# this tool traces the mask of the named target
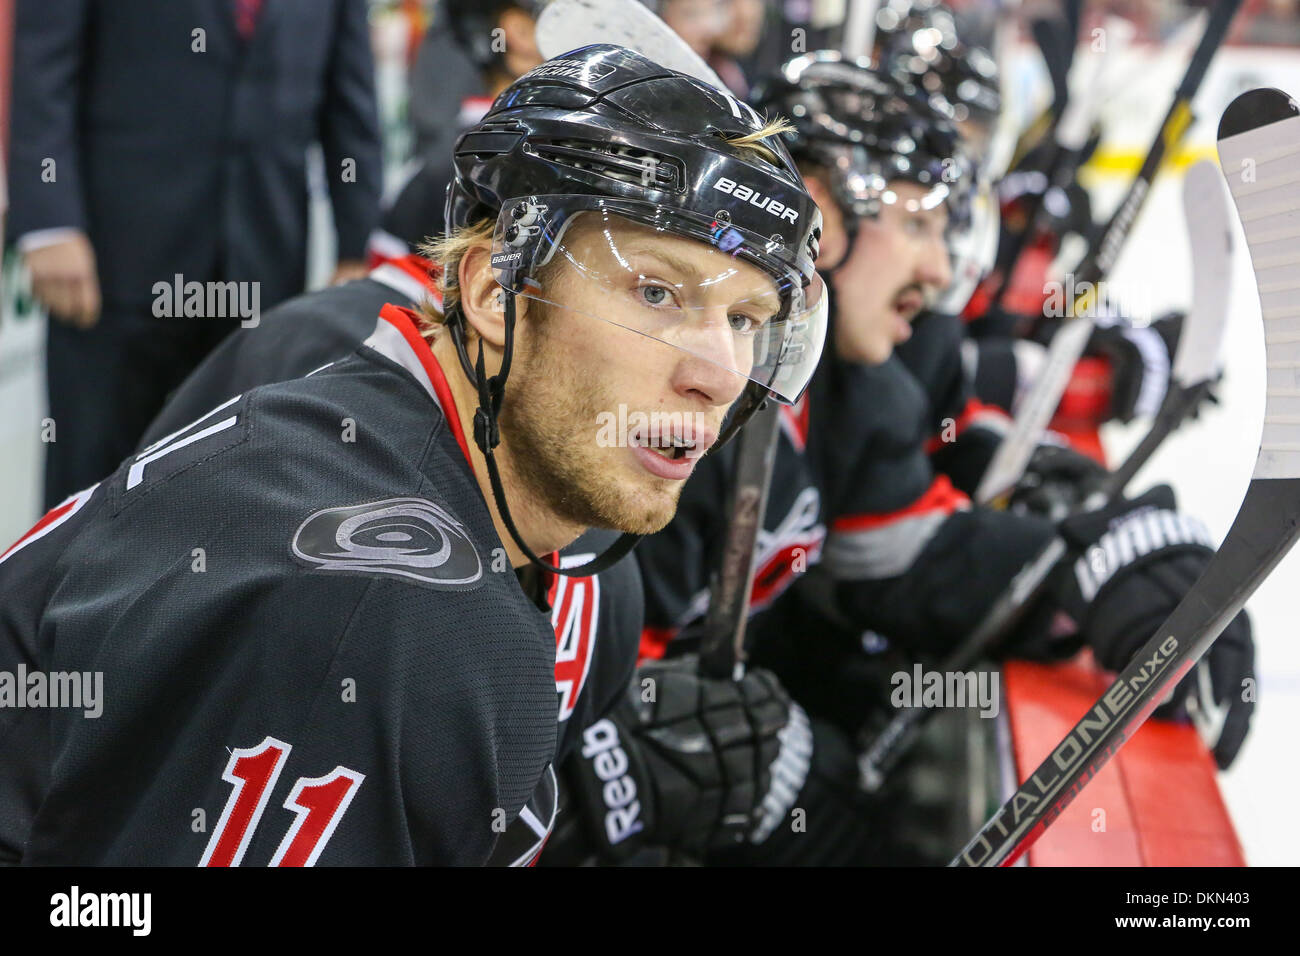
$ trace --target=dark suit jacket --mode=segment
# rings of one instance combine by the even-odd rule
[[[8,234],[15,238],[33,230],[65,226],[84,228],[94,243],[105,304],[137,307],[153,301],[152,286],[181,272],[188,280],[259,280],[262,308],[298,293],[304,285],[308,212],[306,149],[315,140],[323,146],[341,258],[362,258],[366,238],[376,221],[382,170],[366,0],[265,0],[251,42],[244,44],[234,24],[235,0],[20,0],[17,4]],[[355,159],[356,182],[343,182],[342,163]],[[52,158],[56,181],[44,182],[41,174]]]

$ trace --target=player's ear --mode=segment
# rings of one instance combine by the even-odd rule
[[[842,261],[846,248],[847,239],[842,212],[835,202],[821,172],[804,170],[803,179],[809,194],[821,211],[823,219],[822,234],[820,241],[818,263],[833,265]]]
[[[470,328],[490,345],[500,348],[504,346],[504,291],[496,280],[490,263],[491,249],[486,245],[474,245],[464,252],[459,264],[459,282],[461,309]],[[526,311],[526,299],[516,298],[516,317],[521,320]]]

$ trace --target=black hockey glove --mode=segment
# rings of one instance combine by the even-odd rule
[[[1079,557],[1057,571],[1058,629],[1074,624],[1102,667],[1119,672],[1150,638],[1200,577],[1213,553],[1208,533],[1198,521],[1176,511],[1173,491],[1161,484],[1137,499],[1116,502],[1110,507],[1065,520],[1059,527]],[[1220,768],[1230,765],[1246,736],[1254,705],[1254,650],[1249,619],[1244,611],[1231,622],[1197,667],[1187,675],[1155,714],[1159,717],[1180,718],[1191,712],[1202,727]]]
[[[1009,504],[1010,510],[1020,513],[1030,514],[1058,521],[1081,506],[1090,494],[1098,489],[1108,473],[1100,463],[1068,446],[1041,444],[1035,450],[1026,468],[1024,475],[1012,493]]]
[[[1086,349],[1088,354],[1105,356],[1111,362],[1112,378],[1110,401],[1105,419],[1128,423],[1136,417],[1152,417],[1159,409],[1169,385],[1173,357],[1185,317],[1182,313],[1170,313],[1143,325],[1135,325],[1126,319],[1100,318]]]
[[[707,679],[697,675],[694,655],[643,664],[626,693],[610,714],[584,731],[582,745],[561,770],[566,807],[582,822],[587,844],[601,862],[623,862],[647,846],[665,847],[695,857],[755,837],[768,819],[786,819],[799,789],[788,785],[786,765],[801,758],[805,772],[812,746],[807,719],[770,672],[754,669],[740,682]],[[549,863],[583,856],[573,851],[577,836],[567,822],[559,844],[547,851]]]

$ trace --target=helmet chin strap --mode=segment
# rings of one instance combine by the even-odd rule
[[[551,573],[566,576],[591,576],[610,567],[629,553],[640,540],[640,535],[625,533],[604,552],[580,566],[569,568],[554,566],[534,553],[524,541],[510,513],[494,452],[500,440],[498,420],[507,378],[512,360],[516,314],[514,292],[505,291],[505,337],[500,372],[490,377],[486,374],[483,345],[480,339],[476,361],[471,364],[466,344],[464,316],[458,305],[449,311],[446,320],[462,369],[476,389],[479,401],[474,416],[474,441],[485,457],[490,482],[498,511],[514,542],[530,562]]]

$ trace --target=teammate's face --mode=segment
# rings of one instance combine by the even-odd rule
[[[859,220],[858,234],[852,248],[846,250],[848,234],[841,214],[820,183],[813,191],[826,218],[819,262],[829,264],[844,261],[833,277],[833,300],[836,304],[834,343],[838,355],[846,360],[873,365],[886,361],[896,346],[911,337],[911,320],[953,280],[946,239],[947,211],[943,204],[926,210],[921,203],[930,190],[914,183],[902,181],[889,184],[896,201],[883,204],[877,218]]]
[[[699,458],[715,440],[727,410],[743,389],[752,359],[752,343],[734,334],[736,310],[753,308],[756,288],[772,287],[773,309],[779,308],[771,282],[758,268],[697,242],[628,223],[618,225],[616,270],[599,265],[610,249],[609,224],[580,216],[564,238],[565,255],[546,282],[546,302],[528,301],[529,322],[522,323],[501,423],[515,471],[544,505],[561,518],[584,527],[606,527],[641,534],[658,531],[672,518],[682,488]],[[677,346],[653,338],[660,328]]]

